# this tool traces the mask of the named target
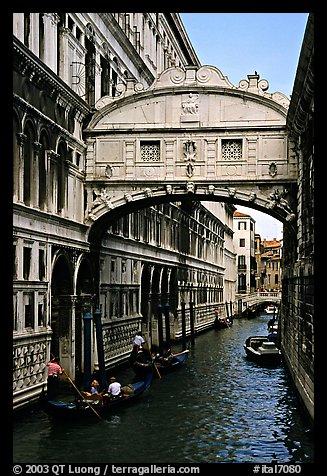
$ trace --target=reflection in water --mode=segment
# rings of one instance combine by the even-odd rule
[[[182,463],[231,462],[289,463],[313,462],[313,441],[311,432],[298,408],[299,406],[282,363],[274,368],[263,367],[246,359],[243,345],[247,336],[257,334],[266,334],[267,316],[249,320],[235,320],[232,329],[212,330],[198,336],[185,367],[154,381],[151,388],[140,400],[129,407],[120,409],[103,421],[68,423],[57,423],[37,409],[25,412],[14,424],[14,462],[48,463]],[[131,380],[134,375],[128,368],[120,376],[120,380]]]

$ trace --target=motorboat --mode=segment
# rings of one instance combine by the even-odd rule
[[[280,362],[281,358],[281,352],[276,345],[275,342],[271,341],[268,336],[249,336],[246,340],[244,347],[247,357],[252,360],[265,364],[275,364]]]
[[[272,304],[271,304],[267,306],[264,310],[266,314],[277,314],[278,308]]]

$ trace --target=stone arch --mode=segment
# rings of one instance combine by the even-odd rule
[[[45,128],[42,128],[40,132],[40,137],[39,139],[40,147],[38,155],[38,183],[39,193],[38,191],[39,206],[41,210],[45,210],[48,190],[47,189],[47,152],[50,147],[50,140],[48,132]]]
[[[74,373],[76,378],[80,378],[84,369],[83,356],[84,349],[83,338],[83,317],[86,307],[90,307],[92,312],[92,307],[95,295],[95,291],[93,269],[92,265],[88,256],[83,254],[77,259],[74,278],[75,282],[75,297],[72,315],[72,320],[74,327],[74,341],[73,345],[74,349],[74,360],[72,363]]]
[[[57,251],[53,258],[51,285],[51,321],[50,323],[52,331],[50,350],[51,354],[59,356],[63,366],[69,373],[71,372],[70,365],[72,331],[72,322],[71,315],[72,309],[73,281],[73,270],[67,252]]]
[[[258,187],[257,193],[253,193],[253,188],[236,190],[235,188],[227,187],[215,188],[214,193],[208,193],[209,186],[204,185],[201,187],[197,186],[195,193],[187,192],[187,184],[180,187],[175,187],[172,193],[167,194],[166,190],[167,184],[160,189],[155,189],[151,190],[151,194],[146,195],[142,192],[131,193],[126,202],[126,197],[118,197],[113,201],[109,200],[104,196],[98,199],[98,203],[87,217],[86,220],[90,227],[88,231],[88,240],[96,243],[103,234],[111,220],[121,217],[128,213],[145,208],[153,204],[172,202],[195,201],[213,201],[224,202],[242,205],[267,214],[272,217],[280,221],[292,231],[296,213],[295,208],[291,208],[292,198],[295,193],[294,189],[291,185],[287,190],[281,187],[277,187],[272,191],[268,188],[261,190]]]

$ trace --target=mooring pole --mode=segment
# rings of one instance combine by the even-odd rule
[[[170,332],[170,308],[169,303],[166,303],[164,307],[165,322],[166,338],[166,343],[167,349],[169,349],[171,345]]]
[[[190,325],[191,341],[191,345],[193,346],[195,342],[194,337],[194,303],[192,299],[192,289],[190,292]]]
[[[182,350],[185,350],[186,348],[186,321],[185,306],[186,304],[184,299],[183,298],[181,302],[182,318]]]
[[[163,353],[163,330],[162,311],[162,306],[160,303],[157,307],[158,313],[158,334],[159,354],[162,355]]]
[[[98,354],[99,376],[100,389],[104,387],[106,383],[106,378],[105,361],[104,354],[103,337],[102,328],[101,315],[101,311],[98,306],[93,313],[96,327],[97,352]]]
[[[84,386],[87,390],[91,385],[91,328],[92,316],[90,310],[91,310],[90,306],[86,306],[85,311],[83,315],[84,325]]]

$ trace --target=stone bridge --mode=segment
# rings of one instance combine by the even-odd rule
[[[296,152],[285,128],[289,100],[281,92],[267,93],[268,82],[255,73],[235,86],[214,66],[203,66],[198,69],[192,66],[185,70],[176,67],[165,70],[147,90],[140,84],[128,79],[127,85],[119,85],[120,96],[116,98],[102,97],[95,105],[96,111],[85,130],[86,151],[86,177],[87,199],[86,223],[90,225],[89,242],[95,242],[101,239],[111,219],[156,203],[190,200],[232,202],[265,212],[291,227],[296,217],[296,201],[298,169]]]
[[[256,307],[260,304],[269,303],[273,303],[279,305],[281,301],[282,294],[281,291],[260,291],[248,294],[237,294],[235,300],[242,303],[242,308],[238,311],[243,311],[247,308]],[[240,304],[239,307],[240,309]]]

